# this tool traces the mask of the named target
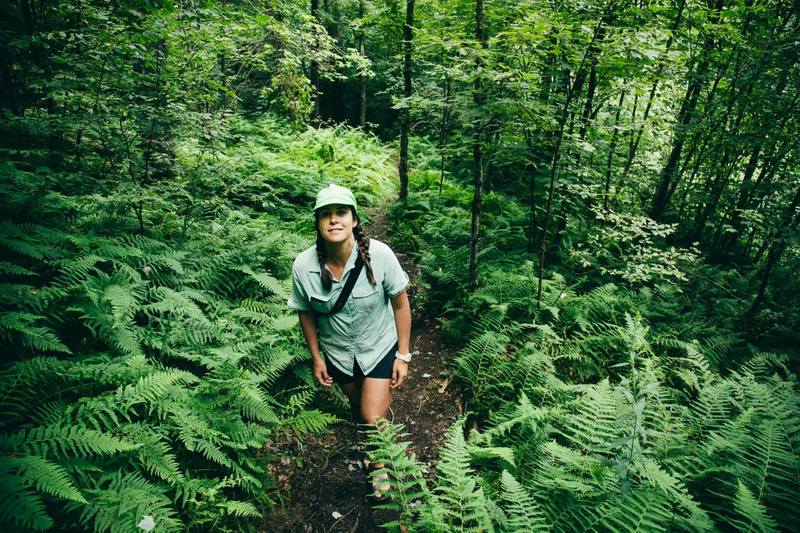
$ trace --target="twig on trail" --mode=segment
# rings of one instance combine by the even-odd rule
[[[360,513],[359,513],[356,518],[354,525],[350,528],[350,532],[348,533],[355,533],[359,524],[360,517]]]
[[[338,523],[350,514],[356,509],[359,507],[354,507],[349,511],[334,521],[335,522],[331,525],[330,529],[324,530],[327,532],[325,533],[330,533]],[[356,520],[356,525],[358,522],[358,520]]]
[[[423,398],[422,401],[420,401],[417,412],[417,415],[419,415],[424,404],[425,404],[426,398]]]

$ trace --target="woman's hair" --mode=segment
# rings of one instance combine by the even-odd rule
[[[348,206],[352,213],[354,220],[358,223],[353,229],[354,236],[357,241],[358,252],[366,269],[368,278],[370,282],[373,286],[378,285],[371,266],[371,259],[369,251],[369,240],[366,236],[361,226],[360,219],[352,206]],[[325,242],[319,230],[320,210],[315,211],[315,227],[317,236],[316,241],[316,250],[320,268],[321,280],[325,290],[331,290],[332,284],[332,277],[330,271],[325,268],[326,254]]]

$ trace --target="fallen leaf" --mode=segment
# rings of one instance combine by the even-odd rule
[[[427,373],[425,373],[421,376],[424,378],[430,378],[431,376],[431,374]]]
[[[337,511],[333,511],[335,512],[332,512],[332,517],[337,520],[341,519],[343,516],[342,514]]]
[[[438,390],[438,393],[443,394],[449,384],[449,380],[450,379],[446,378],[442,380],[441,385]]]

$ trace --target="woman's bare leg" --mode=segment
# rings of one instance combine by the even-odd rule
[[[361,417],[366,424],[375,425],[379,417],[385,419],[390,404],[391,396],[391,380],[387,379],[365,378],[362,384],[361,391]],[[373,497],[380,498],[385,497],[386,491],[390,490],[391,486],[388,482],[388,474],[384,473],[380,474],[372,474],[371,480],[373,491]],[[378,469],[383,468],[384,464],[381,462],[375,462],[373,468]]]
[[[353,420],[358,423],[364,422],[361,419],[361,407],[362,383],[357,381],[343,384],[339,384],[339,386],[342,391],[347,397],[349,401]]]
[[[385,418],[390,404],[391,396],[391,390],[390,388],[391,380],[387,379],[365,378],[361,386],[360,411],[362,421],[368,424],[374,425],[377,417]]]

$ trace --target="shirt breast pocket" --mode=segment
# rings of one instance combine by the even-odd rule
[[[335,302],[332,294],[323,294],[309,293],[309,301],[311,306],[316,312],[324,314],[329,314]]]
[[[357,311],[363,313],[373,313],[377,311],[384,302],[383,292],[379,285],[374,286],[369,283],[364,283],[354,288],[352,294],[353,301]]]

